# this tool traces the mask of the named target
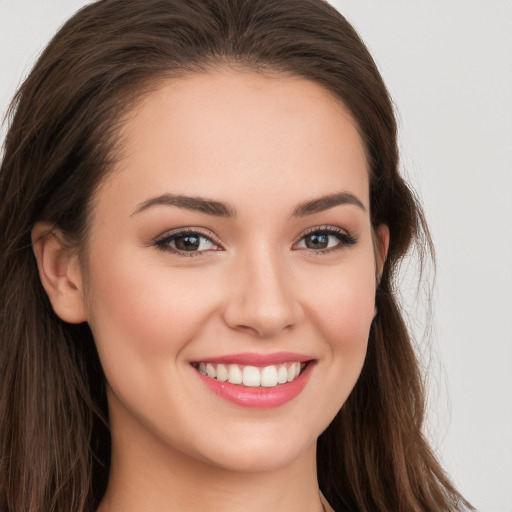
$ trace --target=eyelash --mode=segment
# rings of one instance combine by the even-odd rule
[[[299,242],[303,240],[308,236],[315,235],[322,235],[333,236],[337,238],[339,242],[336,246],[330,248],[320,249],[319,250],[304,248],[310,251],[316,256],[335,252],[346,249],[346,248],[354,245],[357,243],[357,239],[343,230],[332,226],[322,226],[320,227],[315,227],[308,230],[300,236]]]
[[[156,240],[153,245],[160,250],[173,253],[183,257],[196,257],[201,256],[208,250],[198,251],[189,251],[181,250],[171,246],[170,243],[178,239],[187,237],[187,236],[201,239],[205,239],[212,243],[216,248],[221,246],[213,240],[212,237],[196,229],[186,229],[168,234]],[[213,249],[217,251],[221,249]]]
[[[173,253],[179,256],[186,257],[196,257],[204,255],[204,253],[212,251],[211,249],[192,251],[187,251],[178,249],[169,245],[174,241],[188,236],[196,238],[208,240],[214,246],[218,248],[213,251],[222,250],[220,245],[213,240],[211,236],[204,233],[196,229],[186,229],[171,233],[166,235],[156,240],[153,245],[160,250]],[[323,236],[321,235],[333,236],[337,238],[339,242],[336,246],[319,250],[306,248],[304,249],[312,252],[315,256],[338,251],[357,244],[357,239],[353,236],[338,228],[331,226],[322,226],[313,228],[303,233],[298,242],[294,243],[294,246],[302,241],[307,237],[312,235]]]

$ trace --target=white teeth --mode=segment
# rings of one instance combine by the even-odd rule
[[[275,366],[269,366],[262,369],[261,374],[261,386],[266,387],[273,387],[277,385],[278,381],[278,374],[277,370]]]
[[[210,363],[209,362],[206,366],[206,372],[207,376],[212,378],[216,378],[216,370],[214,366]]]
[[[229,364],[228,377],[228,381],[233,384],[242,384],[243,379],[242,376],[242,372],[239,367],[235,364],[231,364],[230,366]]]
[[[217,374],[217,380],[224,382],[228,380],[228,375],[229,377],[228,371],[225,365],[221,364],[219,364],[218,363],[216,372]]]
[[[281,365],[277,373],[277,380],[279,384],[287,383],[288,379],[288,373],[287,369],[285,365]]]
[[[243,369],[243,385],[250,387],[260,387],[261,377],[260,371],[256,367],[252,366],[245,366]]]
[[[297,362],[296,363],[292,363],[288,369],[287,376],[287,381],[290,382],[294,380],[300,373],[301,369],[301,364]]]
[[[221,382],[227,382],[248,387],[265,387],[269,388],[292,381],[296,379],[305,365],[298,362],[291,362],[278,365],[270,365],[262,368],[249,365],[245,366],[236,364],[230,364],[202,363],[198,364],[197,368],[200,373]]]

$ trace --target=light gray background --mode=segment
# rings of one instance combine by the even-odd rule
[[[332,0],[333,4],[352,21],[372,51],[396,104],[401,132],[402,167],[423,201],[436,246],[438,265],[436,287],[433,293],[434,313],[431,356],[426,358],[430,374],[428,434],[456,484],[477,508],[484,512],[512,512],[512,114],[512,1],[505,0]],[[0,114],[4,112],[16,88],[45,44],[61,23],[87,1],[79,0],[0,0]],[[411,306],[409,317],[423,353],[422,334],[424,329],[421,300],[414,302],[413,286],[406,275],[404,302]]]

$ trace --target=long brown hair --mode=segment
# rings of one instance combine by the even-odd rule
[[[110,439],[104,377],[88,324],[70,325],[57,318],[41,285],[31,245],[31,229],[41,219],[57,226],[77,248],[84,245],[94,192],[116,159],[116,133],[134,102],[162,79],[211,69],[220,64],[288,74],[317,82],[336,95],[353,114],[364,141],[369,163],[371,217],[374,228],[384,222],[390,229],[390,246],[376,298],[378,312],[371,329],[368,352],[362,373],[350,397],[318,442],[318,476],[320,488],[337,511],[453,511],[471,507],[448,480],[423,436],[424,391],[416,357],[395,297],[393,282],[398,263],[414,241],[425,242],[427,251],[431,244],[419,206],[398,172],[396,125],[390,98],[370,54],[350,24],[329,3],[319,0],[101,0],[80,10],[57,33],[16,95],[10,110],[11,124],[6,138],[0,183],[0,510],[11,512],[93,512],[104,494],[110,466]]]

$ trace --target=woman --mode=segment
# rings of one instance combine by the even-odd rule
[[[0,262],[1,345],[0,508],[7,511],[228,510],[444,511],[470,508],[443,472],[422,435],[423,393],[417,362],[393,292],[393,275],[411,243],[428,236],[419,207],[397,171],[396,127],[388,94],[372,59],[356,33],[339,13],[321,0],[103,0],[81,10],[56,35],[17,94],[0,175],[0,225],[4,234]]]

